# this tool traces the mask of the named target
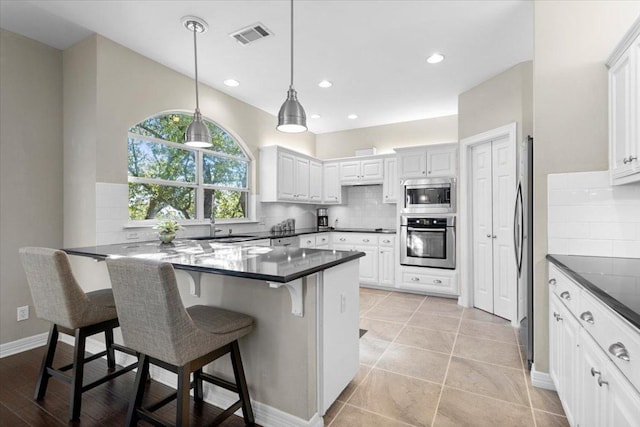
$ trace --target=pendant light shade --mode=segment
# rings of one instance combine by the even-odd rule
[[[198,74],[197,49],[197,33],[204,33],[207,29],[207,25],[205,21],[195,17],[185,17],[182,20],[184,26],[191,32],[193,32],[194,48],[195,70],[196,107],[193,120],[185,132],[185,145],[201,148],[212,147],[210,131],[202,120],[202,116],[199,109]]]
[[[306,121],[306,113],[297,98],[297,93],[293,85],[294,44],[293,29],[293,0],[291,0],[291,77],[289,89],[287,93],[287,98],[281,107],[278,114],[278,123],[277,130],[288,133],[299,133],[307,130]]]

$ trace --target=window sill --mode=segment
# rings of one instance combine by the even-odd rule
[[[126,223],[123,227],[123,229],[146,228],[151,228],[157,224],[161,220],[144,220],[142,221],[130,221]],[[260,222],[256,220],[248,219],[242,219],[240,220],[216,220],[216,225],[220,225],[247,224],[259,224]],[[209,226],[211,223],[208,221],[198,220],[196,221],[188,221],[183,222],[179,221],[178,222],[181,226],[187,228],[193,226]]]

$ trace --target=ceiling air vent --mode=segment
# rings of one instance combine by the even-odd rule
[[[234,38],[243,45],[247,45],[248,44],[267,37],[274,34],[269,30],[261,23],[257,23],[230,34],[230,36]]]

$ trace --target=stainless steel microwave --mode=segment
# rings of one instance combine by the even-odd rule
[[[405,180],[403,184],[403,201],[402,212],[406,214],[439,213],[456,213],[456,178],[429,178],[427,179],[413,179]]]

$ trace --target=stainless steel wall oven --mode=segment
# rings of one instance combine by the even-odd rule
[[[412,179],[406,180],[403,184],[404,194],[402,212],[407,214],[412,213],[420,214],[425,213],[455,213],[456,209],[456,178],[431,178],[429,179]]]
[[[402,215],[401,220],[401,240],[400,247],[401,253],[400,264],[410,266],[418,266],[448,269],[455,269],[456,238],[455,233],[455,216],[430,216]]]

